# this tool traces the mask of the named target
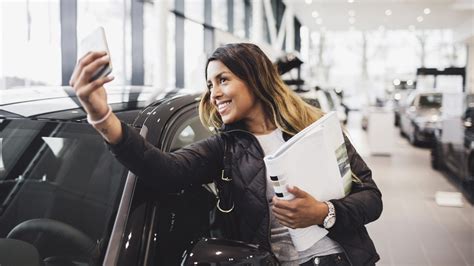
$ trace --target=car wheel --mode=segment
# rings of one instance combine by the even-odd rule
[[[441,145],[436,142],[435,142],[431,150],[431,165],[433,169],[437,170],[441,170],[444,168],[444,164],[442,160],[442,149]]]

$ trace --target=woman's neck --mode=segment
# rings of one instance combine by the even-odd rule
[[[277,128],[270,120],[266,119],[267,120],[262,119],[260,120],[256,120],[246,121],[246,126],[248,131],[256,135],[263,135],[268,134],[272,132]]]

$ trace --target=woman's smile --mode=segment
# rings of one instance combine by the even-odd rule
[[[232,101],[230,100],[226,101],[221,101],[217,103],[217,105],[218,111],[221,116],[228,111],[231,107],[231,105]]]

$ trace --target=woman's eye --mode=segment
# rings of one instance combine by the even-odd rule
[[[220,83],[223,83],[228,80],[225,78],[221,78],[220,81]]]

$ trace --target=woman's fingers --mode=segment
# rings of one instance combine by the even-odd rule
[[[115,78],[112,76],[107,76],[98,79],[90,83],[76,91],[76,95],[81,99],[87,101],[88,95],[89,95],[95,90],[100,88],[105,84],[112,81]]]
[[[107,53],[104,51],[100,51],[98,52],[89,52],[80,59],[78,61],[71,77],[69,84],[72,86],[74,86],[78,79],[81,75],[83,69],[100,57],[104,57]]]
[[[110,59],[108,55],[103,55],[105,56],[100,57],[83,67],[78,80],[85,83],[89,83],[92,76],[96,71],[110,62]]]

